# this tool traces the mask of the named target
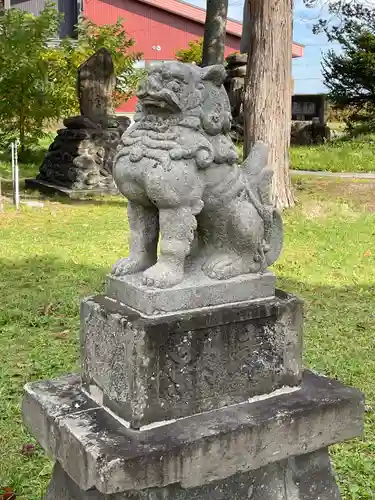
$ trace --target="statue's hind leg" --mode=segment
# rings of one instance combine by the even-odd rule
[[[258,271],[259,265],[252,260],[248,259],[233,252],[229,251],[225,253],[216,253],[207,259],[202,268],[203,272],[212,279],[224,280],[232,278],[239,275]]]
[[[209,277],[213,279],[226,280],[242,274],[259,272],[262,266],[260,260],[259,248],[261,241],[261,236],[264,230],[262,221],[253,205],[243,198],[236,198],[226,207],[225,214],[226,218],[225,231],[217,231],[217,219],[213,216],[208,218],[214,226],[211,228],[211,232],[217,235],[213,246],[213,250],[202,266],[203,272]]]
[[[117,276],[136,273],[145,270],[154,265],[157,259],[157,249],[159,226],[158,212],[157,208],[151,205],[146,207],[137,203],[129,201],[128,206],[128,217],[130,228],[130,253],[129,257],[121,259],[113,266],[113,274]]]

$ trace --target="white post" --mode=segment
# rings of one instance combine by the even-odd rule
[[[12,167],[12,192],[13,204],[16,204],[15,195],[15,145],[13,141],[11,144],[11,149]]]
[[[4,212],[4,204],[2,195],[1,180],[1,176],[0,179],[0,213]]]
[[[19,182],[19,177],[18,156],[18,147],[19,143],[17,140],[14,145],[14,150],[15,178],[15,200],[16,210],[19,210],[20,206]]]

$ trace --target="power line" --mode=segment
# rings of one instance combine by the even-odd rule
[[[337,42],[334,42],[330,43],[317,43],[303,44],[305,48],[306,47],[314,47],[316,46],[321,47],[325,47],[340,46],[341,44]]]
[[[321,68],[321,64],[315,64],[313,65],[306,63],[302,64],[293,64],[293,68]]]

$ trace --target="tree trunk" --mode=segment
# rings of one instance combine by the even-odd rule
[[[228,0],[207,0],[206,15],[203,48],[203,66],[207,66],[217,64],[223,64],[224,60],[226,29],[228,5]]]
[[[249,25],[249,51],[247,73],[247,81],[244,104],[244,119],[245,123],[244,136],[244,152],[245,158],[254,144],[258,139],[268,144],[270,148],[269,165],[274,169],[274,175],[272,189],[272,197],[275,204],[280,209],[294,205],[294,201],[289,171],[289,150],[291,127],[291,108],[292,86],[291,66],[292,62],[292,34],[293,0],[249,0],[250,27]]]
[[[26,133],[25,127],[25,123],[26,119],[23,106],[21,106],[19,121],[19,138],[21,151],[22,155],[25,151],[25,131]]]
[[[248,53],[249,51],[250,37],[250,13],[249,0],[245,0],[243,10],[243,11],[242,34],[240,44],[240,52],[243,53]]]

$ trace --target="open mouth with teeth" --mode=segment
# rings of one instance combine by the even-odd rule
[[[174,113],[180,112],[181,110],[179,102],[177,96],[172,92],[165,89],[158,92],[146,92],[138,93],[138,97],[140,101],[145,108],[156,108],[165,110]]]

